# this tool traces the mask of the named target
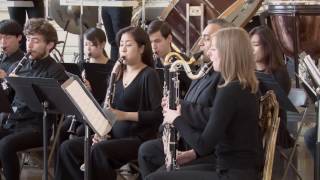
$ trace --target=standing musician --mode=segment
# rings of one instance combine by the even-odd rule
[[[19,23],[22,27],[24,26],[27,18],[26,16],[28,16],[28,19],[35,18],[44,18],[45,15],[44,0],[30,0],[33,2],[34,6],[35,7],[8,7],[8,11],[9,13],[10,19],[14,20]],[[23,51],[26,51],[26,40],[24,36],[23,35],[21,44],[20,46]]]
[[[21,97],[15,96],[12,105],[14,112],[9,117],[6,124],[4,126],[0,131],[0,157],[1,165],[5,178],[9,180],[19,180],[20,172],[19,160],[17,154],[17,152],[27,149],[36,147],[40,147],[43,145],[42,136],[42,113],[36,113],[31,111],[26,104],[26,103],[21,100]],[[56,43],[58,40],[57,32],[51,24],[43,19],[30,19],[26,24],[24,30],[27,40],[27,52],[30,53],[30,59],[28,59],[26,63],[19,71],[15,72],[15,76],[28,77],[53,78],[61,82],[65,81],[68,78],[62,65],[56,63],[55,60],[50,57],[49,53],[54,48]],[[51,121],[53,117],[49,115],[49,120]]]
[[[0,66],[0,81],[4,78],[10,73],[9,70],[11,66],[21,59],[24,55],[23,51],[19,49],[19,45],[22,38],[23,32],[23,28],[16,21],[12,20],[2,20],[0,23],[0,47],[2,52],[0,52],[1,53]]]
[[[212,71],[207,74],[200,79],[192,82],[190,87],[184,99],[185,100],[180,101],[182,111],[182,115],[189,121],[189,124],[199,131],[203,130],[208,120],[207,111],[208,108],[212,107],[218,82],[220,78],[220,75],[212,70]],[[142,177],[146,177],[149,174],[155,171],[163,165],[164,165],[165,155],[164,157],[163,144],[161,138],[156,139],[148,141],[142,144],[139,150],[139,164],[140,170]],[[189,147],[187,141],[179,144],[180,145],[185,146],[183,150],[177,154],[177,161],[178,165],[183,166],[193,164],[197,164],[202,162],[211,163],[215,163],[215,158],[213,154],[206,156],[201,156],[197,155],[193,149]],[[205,60],[209,60],[210,59],[206,56],[211,43],[211,39],[210,36],[219,29],[232,26],[231,24],[226,21],[222,19],[213,19],[208,21],[208,25],[206,27],[203,31],[199,43],[200,50],[204,52]],[[161,168],[163,170],[165,169]]]
[[[274,79],[278,82],[280,86],[285,92],[288,95],[291,88],[291,82],[284,60],[283,54],[280,47],[278,42],[276,39],[272,30],[265,26],[259,26],[252,29],[249,33],[254,52],[254,58],[256,66],[256,71],[265,73],[273,75]],[[289,148],[293,146],[294,142],[287,129],[287,120],[286,111],[280,107],[280,117],[281,119],[279,127],[279,133],[277,137],[277,144],[285,148]],[[264,87],[260,87],[262,91],[266,91]],[[262,82],[260,86],[263,86],[263,82]]]
[[[84,34],[84,48],[88,58],[87,63],[103,64],[107,65],[108,64],[113,65],[113,63],[108,57],[105,51],[106,40],[106,36],[103,30],[99,29],[100,28],[92,27],[94,28],[89,28]],[[68,130],[72,122],[72,118],[67,118],[64,122],[60,131],[60,141],[61,143],[65,140],[69,138],[69,135]],[[76,124],[74,124],[76,128],[74,130],[75,135],[80,137],[85,135],[84,134],[84,126],[80,125],[80,127],[77,120]],[[84,75],[82,78],[86,87],[90,90],[92,90],[91,84],[90,84],[89,80],[86,79],[85,70],[83,74]],[[108,80],[107,76],[106,79],[105,83],[100,84],[100,85],[106,89],[107,83],[107,78]],[[102,99],[96,99],[100,105],[103,103],[104,98],[100,98]]]
[[[120,45],[119,49],[120,57],[123,57],[124,62],[119,71],[117,80],[115,82],[115,89],[110,109],[115,115],[117,120],[113,126],[112,130],[109,134],[110,138],[106,139],[95,135],[93,139],[93,144],[90,157],[91,161],[91,179],[99,180],[116,179],[116,173],[114,169],[118,168],[132,160],[137,159],[138,149],[142,142],[156,137],[157,130],[162,121],[161,106],[161,92],[160,81],[157,72],[153,69],[153,65],[151,45],[148,36],[141,28],[129,26],[119,31],[117,37],[117,41]],[[83,173],[79,168],[83,161],[83,149],[79,148],[84,144],[83,138],[79,138],[64,142],[61,146],[58,155],[58,160],[55,179],[58,180],[73,180],[83,179]]]
[[[116,35],[120,29],[124,28],[125,27],[130,26],[131,22],[132,14],[132,7],[102,7],[101,15],[106,32],[108,41],[111,47],[111,60],[115,62],[118,58],[119,56],[119,51],[118,46],[116,40]]]
[[[174,52],[174,51],[171,45],[172,41],[172,35],[171,28],[167,22],[159,20],[154,20],[149,24],[147,32],[148,32],[152,47],[154,55],[156,55],[155,60],[154,58],[155,64],[155,68],[159,68],[163,69],[164,67],[164,62],[165,58],[170,52]],[[180,86],[180,94],[182,98],[184,97],[189,87],[191,82],[189,78],[184,74],[186,73],[181,73],[179,74]]]
[[[259,148],[261,148],[261,139],[259,138],[258,121],[258,114],[259,108],[257,92],[258,90],[258,81],[255,76],[254,67],[253,52],[248,34],[247,32],[239,28],[226,28],[220,30],[213,35],[212,42],[209,52],[210,59],[213,63],[214,70],[220,72],[223,82],[219,84],[214,102],[213,107],[209,112],[209,120],[203,131],[197,131],[186,122],[185,118],[181,113],[181,107],[177,107],[177,111],[164,108],[164,122],[173,124],[179,130],[180,134],[192,147],[198,155],[206,155],[210,153],[215,149],[217,160],[216,165],[211,165],[212,170],[188,170],[184,169],[168,172],[162,171],[153,173],[146,177],[147,180],[195,179],[210,180],[218,180],[222,179],[237,180],[254,180],[259,179],[259,173],[260,157]]]

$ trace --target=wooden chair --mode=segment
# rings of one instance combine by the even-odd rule
[[[263,142],[264,157],[265,159],[263,171],[262,176],[262,180],[271,180],[272,178],[272,171],[273,167],[274,155],[276,144],[278,130],[280,121],[279,114],[279,105],[276,99],[275,93],[271,90],[268,90],[265,95],[260,98],[260,106],[259,125],[261,130]]]

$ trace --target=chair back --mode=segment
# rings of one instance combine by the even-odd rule
[[[274,159],[274,154],[276,145],[277,137],[278,130],[280,121],[279,114],[279,105],[277,101],[275,93],[271,90],[270,90],[265,93],[265,95],[260,98],[260,105],[259,124],[262,134],[263,149],[265,162],[264,161],[263,175],[262,180],[271,180],[272,176],[273,163]]]

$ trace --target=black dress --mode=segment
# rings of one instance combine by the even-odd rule
[[[99,180],[100,179],[116,179],[116,174],[114,170],[120,167],[128,162],[137,158],[138,149],[141,143],[145,141],[156,137],[157,130],[162,121],[161,104],[160,106],[162,96],[158,74],[155,70],[149,67],[144,68],[126,88],[123,87],[122,79],[116,82],[116,87],[114,99],[112,107],[119,110],[129,112],[138,112],[138,122],[128,121],[117,121],[114,125],[110,134],[112,138],[93,145],[91,153],[91,179]],[[69,140],[63,143],[59,150],[57,166],[55,179],[63,180],[66,179],[73,180],[83,179],[83,172],[81,172],[79,168],[83,161],[83,138],[77,138],[79,139]]]

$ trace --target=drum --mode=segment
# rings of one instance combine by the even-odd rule
[[[173,42],[180,50],[184,52],[186,51],[185,47],[186,43],[186,3],[190,3],[190,6],[200,6],[202,2],[205,8],[204,17],[204,24],[206,25],[208,20],[218,17],[222,13],[237,0],[209,0],[211,1],[205,0],[173,0],[168,7],[164,9],[160,17],[162,19],[169,23],[172,29],[173,37]],[[190,44],[193,45],[201,35],[201,26],[200,17],[190,17]]]
[[[318,59],[320,56],[320,45],[319,41],[320,37],[320,1],[269,1],[267,5],[268,7],[268,12],[271,18],[272,27],[278,39],[283,50],[286,55],[293,58],[300,52],[305,51],[309,54],[314,58]]]

